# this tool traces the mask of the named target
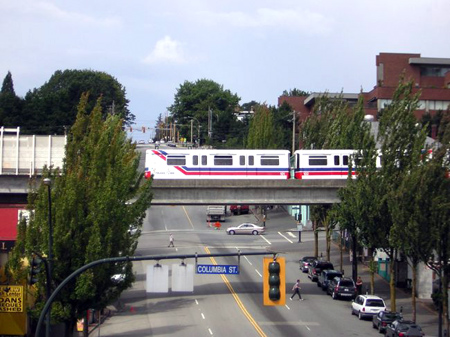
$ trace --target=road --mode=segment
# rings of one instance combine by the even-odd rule
[[[157,294],[145,292],[145,272],[147,264],[154,264],[154,261],[135,262],[136,281],[133,287],[122,294],[118,311],[101,326],[98,336],[155,336],[160,335],[183,336],[349,336],[379,336],[376,330],[373,330],[369,321],[360,321],[350,314],[350,301],[334,301],[312,282],[299,270],[298,259],[304,255],[311,255],[313,248],[313,233],[303,232],[302,243],[298,243],[297,233],[289,231],[294,229],[295,223],[289,226],[271,223],[269,212],[266,233],[260,236],[243,235],[239,236],[227,236],[225,230],[215,230],[208,227],[205,221],[205,206],[152,206],[148,212],[136,254],[143,255],[214,253],[227,253],[240,251],[278,251],[286,258],[287,300],[285,306],[271,307],[263,307],[262,292],[262,256],[240,257],[240,275],[195,275],[194,293],[177,293]],[[303,301],[289,300],[292,286],[297,278],[301,279]],[[254,215],[228,216],[224,227],[247,221],[256,221]],[[214,259],[219,264],[237,265],[237,257],[223,257]],[[169,233],[173,233],[175,238],[175,248],[168,248]],[[180,260],[165,260],[162,264],[177,264]],[[198,263],[213,264],[207,258]],[[325,250],[323,237],[322,244],[319,251]],[[189,264],[195,261],[184,261]]]

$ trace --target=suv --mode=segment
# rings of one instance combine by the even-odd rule
[[[373,319],[372,324],[373,328],[378,330],[380,333],[384,333],[386,331],[386,327],[390,324],[394,322],[395,320],[399,320],[403,319],[401,313],[397,312],[384,311],[380,311],[378,314],[373,316]]]
[[[354,282],[351,278],[336,277],[330,280],[326,289],[327,294],[331,295],[333,299],[348,298],[355,299],[357,295],[357,290],[356,286]]]
[[[386,307],[385,303],[383,299],[377,296],[373,295],[358,295],[352,303],[352,310],[351,315],[357,315],[360,320],[366,317],[371,317],[381,311],[386,311]]]
[[[322,271],[318,277],[317,284],[317,286],[322,288],[323,292],[327,289],[329,281],[336,277],[343,277],[342,273],[336,270],[330,269],[325,269],[327,270],[322,270]]]
[[[308,277],[314,282],[318,280],[318,277],[322,271],[322,270],[333,269],[334,269],[334,267],[332,263],[328,261],[315,260],[313,263],[308,266]]]
[[[386,327],[385,336],[388,337],[406,336],[411,337],[420,337],[425,336],[420,326],[413,321],[396,320],[390,324]]]

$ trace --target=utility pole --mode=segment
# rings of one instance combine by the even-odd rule
[[[190,143],[193,144],[193,119],[191,119],[191,134]]]
[[[296,118],[296,113],[294,109],[293,114],[293,122],[292,139],[292,151],[291,155],[293,155],[295,151],[295,134]]]

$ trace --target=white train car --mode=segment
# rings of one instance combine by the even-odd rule
[[[349,166],[348,168],[349,161],[356,152],[356,150],[333,150],[320,149],[316,150],[297,150],[294,154],[294,179],[347,179]],[[351,173],[353,178],[355,176],[355,169],[353,168]]]
[[[155,149],[146,151],[145,166],[145,176],[148,180],[152,175],[154,179],[289,179],[290,175],[290,168],[289,164],[290,156],[290,152],[286,150],[224,150],[180,149]]]

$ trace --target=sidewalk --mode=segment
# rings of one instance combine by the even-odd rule
[[[422,299],[416,298],[416,321],[422,328],[426,336],[438,337],[438,313],[431,299]],[[281,225],[287,230],[298,233],[296,227],[296,220],[283,209],[278,210],[268,212],[266,221],[270,224],[274,224]],[[412,320],[412,306],[411,291],[403,288],[396,288],[396,307],[397,311],[402,311],[404,319]],[[389,282],[377,274],[375,274],[374,289],[374,294],[381,297],[385,300],[387,307],[390,308],[390,287]],[[368,266],[359,260],[358,265],[358,275],[362,277],[363,283],[363,291],[370,291],[370,283],[371,277]],[[340,259],[339,246],[334,241],[331,247],[330,260],[336,266],[340,266]],[[343,268],[346,272],[347,276],[351,276],[352,265],[349,256],[349,252],[345,251],[343,255]],[[303,234],[313,234],[311,229],[305,228]],[[254,213],[258,221],[262,221],[261,215]]]

